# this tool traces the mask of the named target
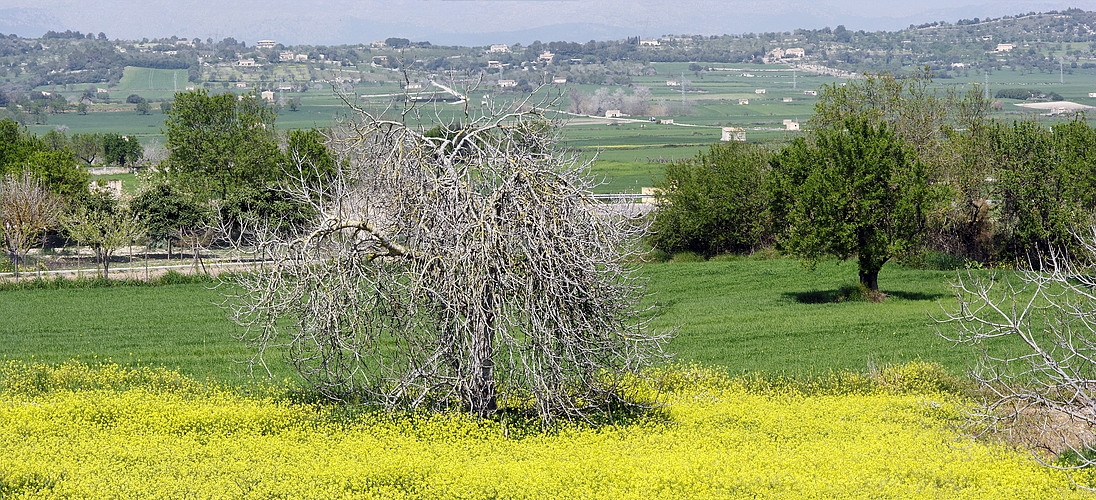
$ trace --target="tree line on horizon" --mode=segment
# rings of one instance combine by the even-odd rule
[[[47,246],[46,233],[61,238],[62,244],[74,243],[92,248],[104,276],[108,276],[111,257],[117,248],[139,241],[171,250],[176,243],[188,243],[192,248],[211,243],[216,227],[225,230],[217,236],[238,241],[249,237],[247,230],[255,220],[280,220],[293,225],[308,217],[307,209],[293,202],[278,188],[290,163],[303,160],[313,167],[314,179],[320,179],[335,168],[322,131],[313,129],[277,133],[274,110],[255,96],[213,95],[200,91],[178,93],[166,120],[167,154],[140,175],[140,190],[133,196],[113,194],[103,184],[91,183],[85,166],[101,159],[105,164],[132,169],[146,154],[136,137],[113,134],[67,134],[54,130],[39,138],[12,120],[0,120],[0,219],[3,229],[2,238],[10,266],[17,274],[26,264],[30,248]]]

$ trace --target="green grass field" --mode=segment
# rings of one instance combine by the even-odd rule
[[[820,375],[832,371],[864,372],[871,367],[917,360],[941,363],[958,375],[973,358],[937,335],[930,313],[940,316],[941,306],[951,306],[952,298],[948,282],[956,276],[954,272],[914,270],[888,264],[880,274],[880,289],[889,296],[882,304],[858,301],[838,302],[841,288],[857,284],[856,263],[821,262],[813,272],[802,267],[795,261],[783,259],[767,260],[741,259],[723,262],[648,264],[643,271],[650,276],[653,299],[666,308],[655,324],[664,328],[680,325],[679,335],[670,346],[680,359],[727,367],[733,373],[758,372],[796,376]]]
[[[897,364],[913,360],[939,362],[958,375],[972,359],[937,336],[928,315],[951,300],[947,282],[955,274],[887,266],[880,276],[881,290],[891,295],[884,303],[832,302],[839,289],[856,281],[855,263],[821,264],[814,272],[801,268],[796,261],[743,259],[718,262],[647,264],[642,272],[650,278],[651,299],[664,307],[654,324],[659,328],[680,328],[670,347],[679,360],[725,367],[732,373],[752,372],[798,376],[822,375],[834,371],[864,372],[872,365]],[[225,318],[219,291],[198,285],[9,291],[0,292],[0,316],[9,319],[0,325],[0,340],[6,358],[59,363],[73,358],[85,361],[110,360],[126,365],[163,365],[201,379],[208,377],[234,383],[246,380],[245,368],[237,363],[249,354],[232,336],[235,327]],[[275,363],[280,378],[291,372]]]
[[[138,495],[150,497],[444,498],[1083,498],[1096,482],[1092,468],[1070,472],[1040,466],[1029,452],[993,437],[974,438],[964,425],[975,405],[956,376],[969,359],[935,335],[928,314],[948,302],[948,273],[885,267],[879,280],[889,298],[881,303],[838,300],[841,288],[855,280],[854,264],[822,263],[813,273],[786,259],[741,258],[710,262],[646,264],[641,271],[650,278],[651,300],[663,305],[654,326],[680,329],[670,348],[681,364],[650,372],[638,391],[661,402],[657,410],[600,425],[577,422],[546,430],[516,413],[483,420],[455,410],[436,414],[381,414],[329,402],[299,402],[288,369],[274,362],[276,381],[249,376],[237,361],[247,356],[219,306],[220,292],[202,284],[0,291],[0,340],[6,362],[0,363],[0,491],[0,498],[58,498]]]
[[[0,316],[7,319],[0,324],[0,345],[4,346],[3,357],[54,364],[74,359],[89,363],[111,361],[128,366],[148,365],[169,367],[201,380],[208,378],[236,384],[247,379],[246,369],[236,362],[249,357],[243,345],[232,339],[233,327],[217,303],[221,300],[219,292],[204,284],[140,287],[78,288],[0,292]],[[279,375],[288,376],[290,372],[277,365]]]

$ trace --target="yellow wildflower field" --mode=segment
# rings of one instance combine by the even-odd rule
[[[600,426],[568,425],[549,431],[510,428],[505,420],[483,421],[459,414],[392,417],[368,413],[348,414],[333,407],[290,403],[286,398],[248,395],[195,382],[170,371],[75,364],[47,367],[8,363],[0,377],[0,498],[632,498],[1086,498],[1070,479],[1089,485],[1088,472],[1069,473],[1040,467],[1026,451],[964,437],[958,429],[970,401],[914,384],[888,384],[883,378],[864,389],[805,391],[775,385],[761,386],[703,369],[677,367],[661,373],[663,410],[627,423]]]

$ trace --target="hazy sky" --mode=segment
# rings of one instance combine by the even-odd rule
[[[218,40],[230,36],[252,45],[258,39],[273,39],[286,44],[335,44],[368,42],[393,36],[441,44],[528,43],[532,41],[615,39],[631,36],[654,37],[667,34],[728,34],[844,26],[853,30],[891,30],[932,21],[954,21],[962,18],[989,17],[1074,8],[1096,11],[1096,0],[906,0],[713,0],[687,1],[659,0],[296,0],[251,0],[218,2],[206,0],[0,0],[0,33],[38,37],[47,30],[104,33],[112,39],[135,39],[172,36]]]

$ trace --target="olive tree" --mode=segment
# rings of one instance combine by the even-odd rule
[[[770,207],[779,227],[779,246],[811,263],[828,254],[843,259],[858,258],[860,284],[872,291],[878,291],[878,274],[888,260],[901,254],[915,244],[924,227],[925,209],[930,199],[925,167],[906,147],[901,139],[885,123],[854,117],[843,121],[842,126],[814,130],[811,142],[799,137],[771,160],[770,188],[772,193]]]
[[[115,133],[108,133],[102,136],[103,143],[102,147],[105,161],[108,163],[120,166],[133,168],[134,165],[141,160],[144,150],[135,136],[125,136]]]
[[[845,120],[856,116],[884,122],[908,147],[912,155],[925,166],[937,200],[926,211],[925,245],[934,250],[981,260],[990,258],[991,220],[989,210],[995,158],[990,154],[992,138],[988,132],[990,103],[977,86],[962,92],[955,86],[944,87],[933,85],[928,69],[898,78],[888,73],[872,74],[846,83],[825,85],[819,95],[814,114],[810,120],[812,129],[840,128]]]
[[[939,319],[946,339],[975,348],[980,357],[970,372],[984,389],[982,405],[977,413],[986,429],[1008,432],[1032,448],[1058,455],[1072,451],[1073,462],[1055,461],[1058,466],[1096,466],[1093,450],[1096,446],[1096,309],[1096,226],[1078,239],[1083,256],[1078,260],[1053,248],[1040,262],[1014,273],[968,274],[953,284],[958,307]]]
[[[253,362],[265,363],[264,355],[277,347],[308,383],[330,398],[365,400],[386,408],[456,408],[485,417],[503,408],[530,410],[549,423],[558,418],[582,418],[605,408],[629,404],[628,390],[637,370],[666,357],[663,349],[671,334],[652,331],[638,306],[645,285],[632,266],[646,222],[611,212],[592,198],[588,165],[554,148],[552,129],[537,109],[522,105],[487,116],[469,116],[436,135],[349,106],[355,111],[330,138],[338,159],[328,182],[314,183],[317,166],[298,160],[294,194],[316,212],[307,227],[293,237],[266,236],[263,249],[271,263],[256,272],[234,276],[241,293],[230,301],[233,316],[244,329],[241,338],[257,350]]]

